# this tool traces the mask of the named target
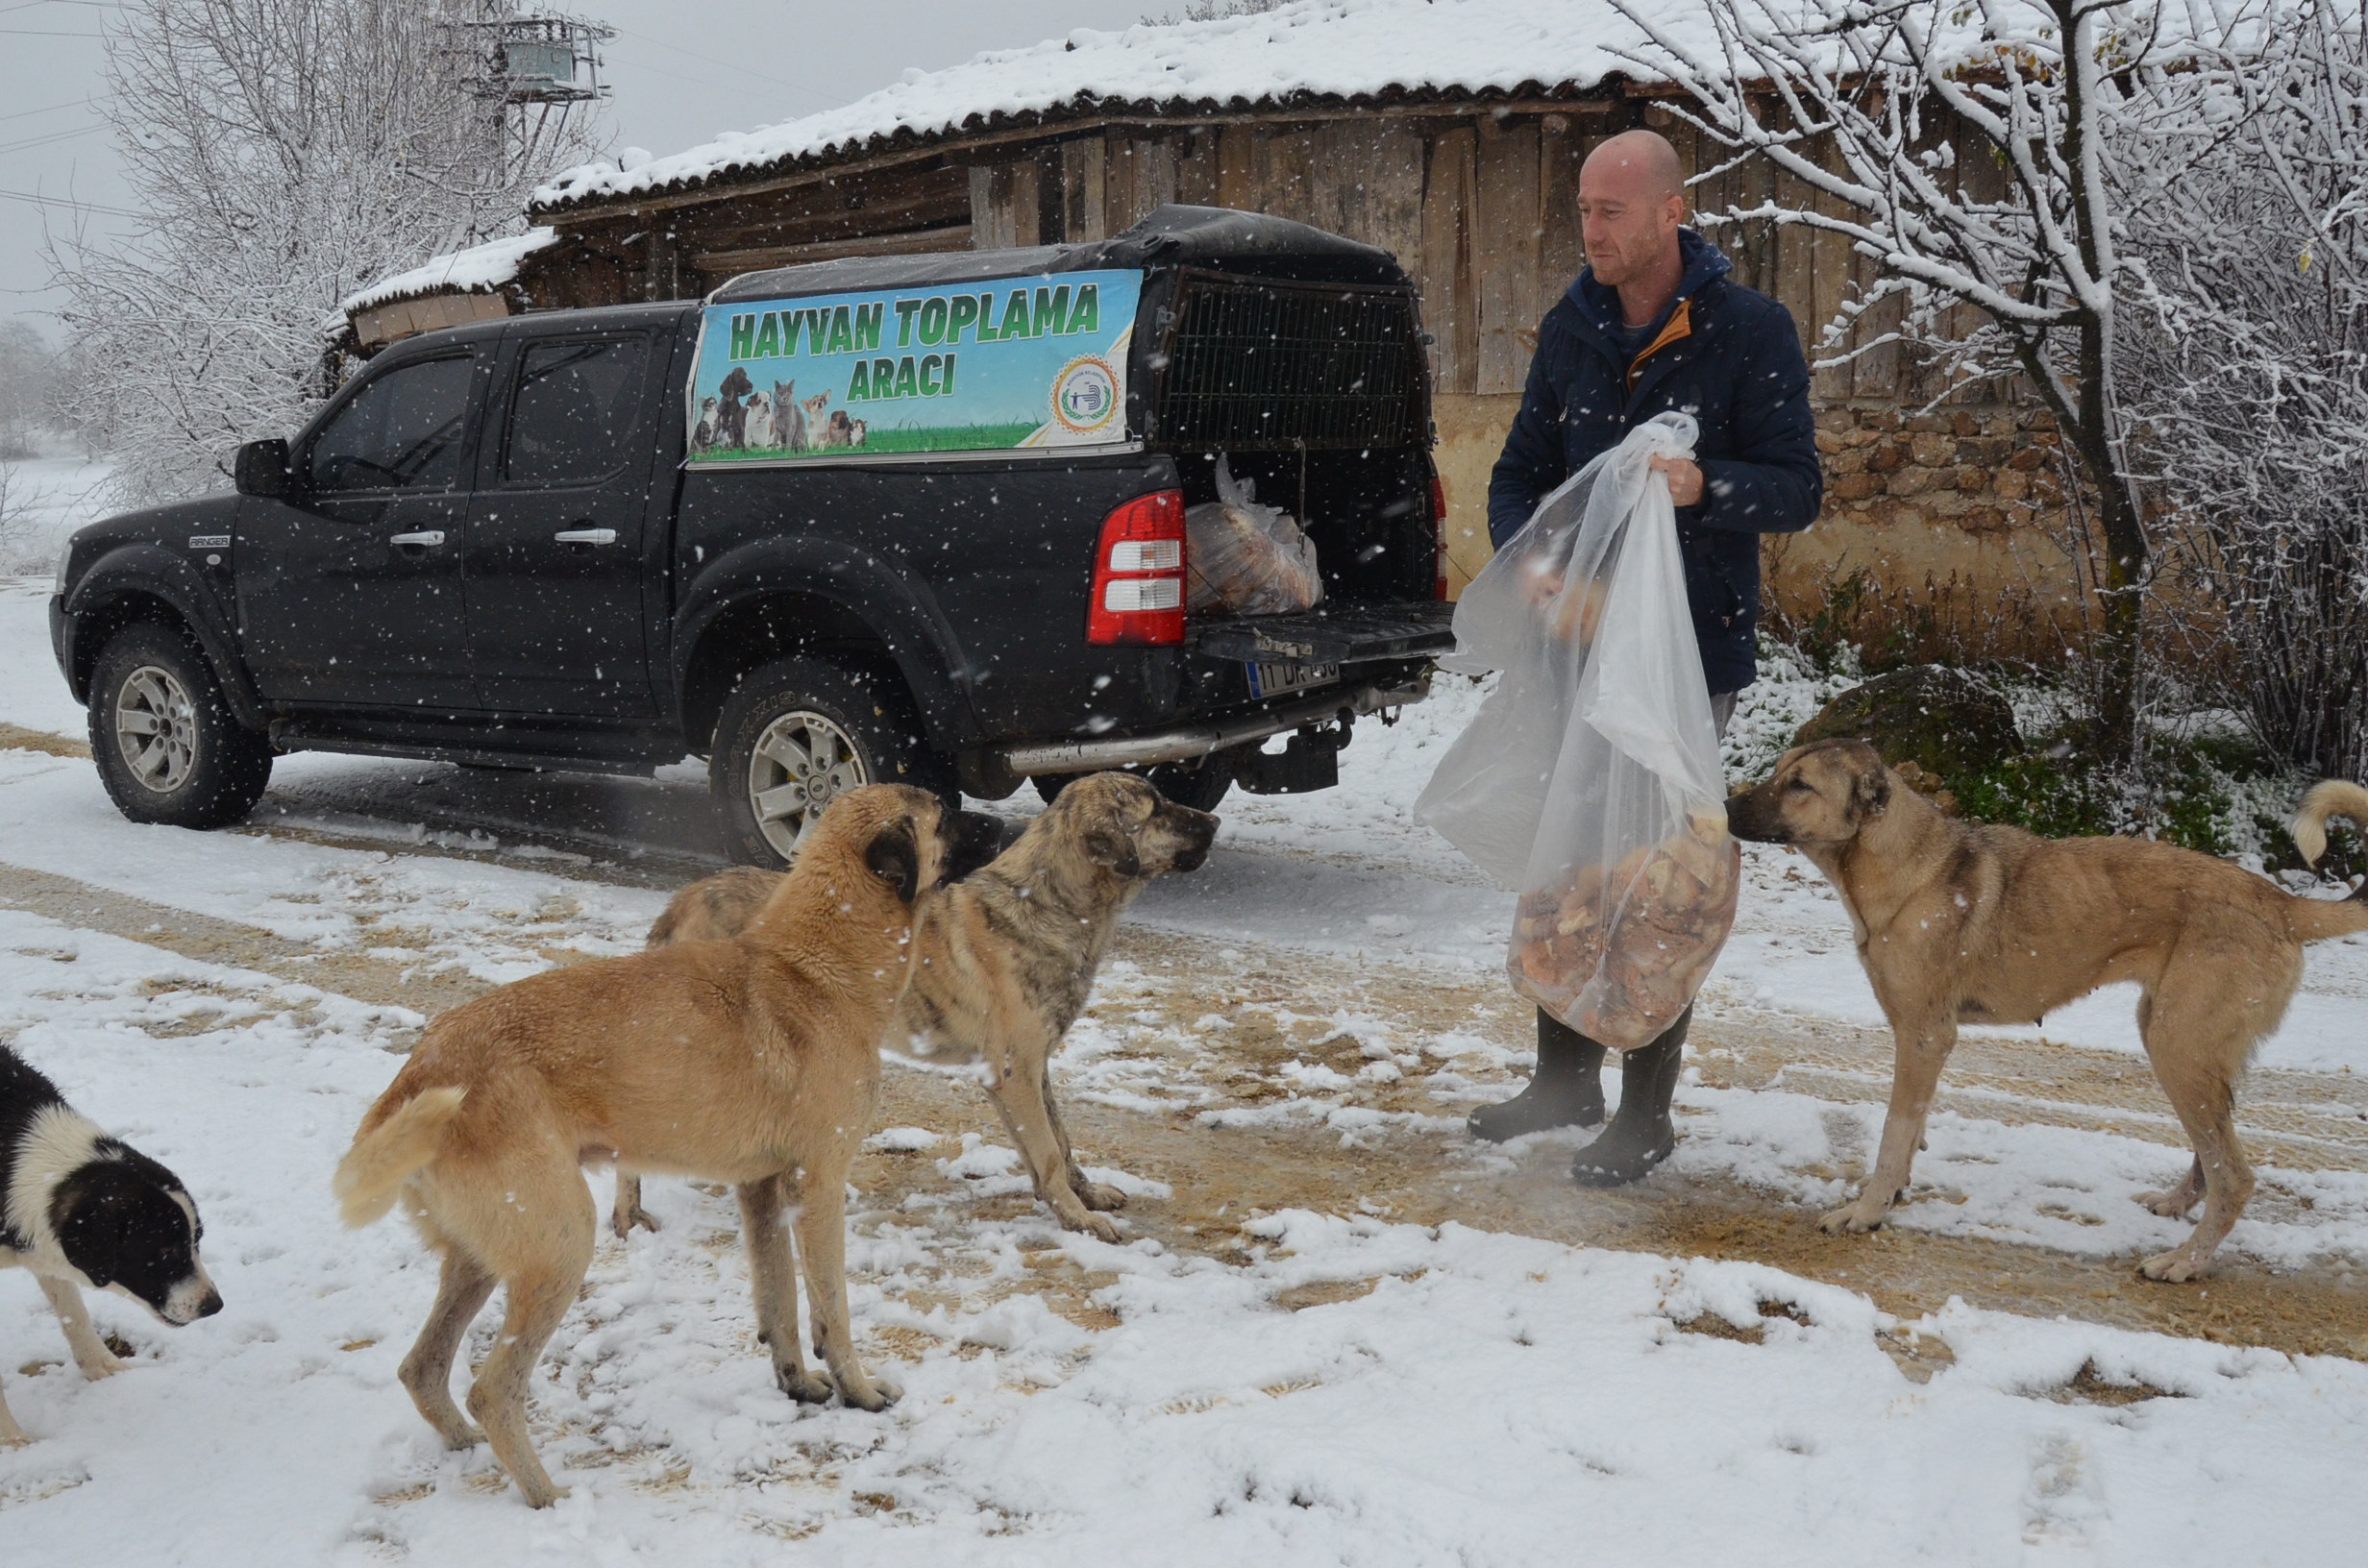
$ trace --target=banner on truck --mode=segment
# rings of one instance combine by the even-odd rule
[[[840,458],[851,455],[1017,450],[1104,445],[1125,440],[1126,366],[1142,273],[1106,270],[707,306],[696,365],[689,391],[690,462],[699,466]]]

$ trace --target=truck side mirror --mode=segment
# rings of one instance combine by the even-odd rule
[[[289,443],[284,438],[267,438],[242,444],[236,451],[234,465],[234,487],[240,495],[259,497],[282,497],[292,490]]]

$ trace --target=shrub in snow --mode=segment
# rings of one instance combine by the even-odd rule
[[[2176,625],[2232,665],[2233,701],[2266,748],[2289,762],[2350,778],[2368,776],[2368,12],[2313,3],[2294,10],[2243,71],[2191,73],[2178,84],[2191,109],[2158,127],[2156,163],[2177,175],[2178,203],[2131,208],[2126,249],[2145,269],[2139,308],[2130,311],[2126,396],[2136,424],[2132,462],[2159,497],[2163,534],[2181,571],[2165,606]]]

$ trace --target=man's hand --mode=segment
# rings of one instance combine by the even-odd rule
[[[1702,501],[1706,481],[1701,470],[1692,460],[1656,455],[1649,459],[1649,469],[1665,475],[1673,503],[1679,507],[1690,506]]]

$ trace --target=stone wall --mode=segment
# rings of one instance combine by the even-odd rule
[[[1803,535],[1771,537],[1763,551],[1767,600],[1775,615],[1804,624],[1835,604],[1836,587],[1860,572],[1879,586],[1893,620],[1919,605],[1926,621],[1944,625],[1975,653],[2049,658],[2082,616],[2080,572],[2068,550],[2059,439],[2052,415],[2027,404],[2000,402],[1951,406],[1921,415],[1866,404],[1820,407],[1818,443],[1826,474],[1826,503],[1817,525]]]
[[[2040,656],[2060,646],[2060,627],[2079,613],[2078,574],[2062,544],[2062,493],[2054,421],[2044,410],[2005,403],[1958,405],[1931,414],[1902,414],[1896,406],[1871,403],[1820,407],[1818,443],[1826,475],[1826,503],[1818,522],[1805,534],[1770,537],[1763,552],[1768,602],[1778,616],[1805,624],[1828,606],[1838,584],[1862,570],[1897,606],[1915,601],[1942,620],[1953,620],[1987,652]],[[1451,591],[1459,592],[1490,558],[1485,500],[1489,476],[1518,405],[1518,397],[1442,394],[1436,401],[1437,461],[1447,496]]]

